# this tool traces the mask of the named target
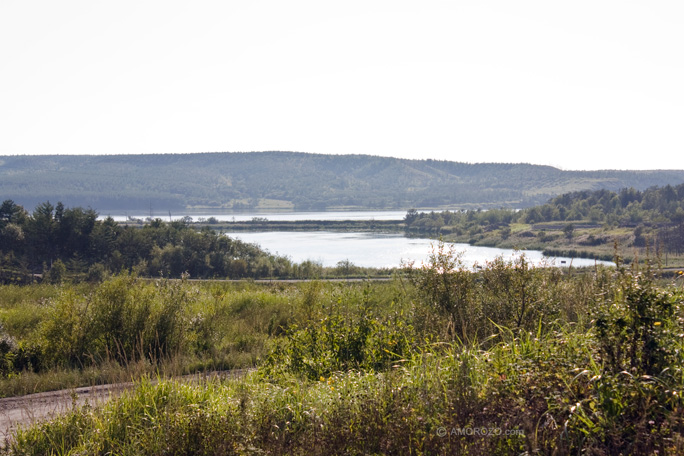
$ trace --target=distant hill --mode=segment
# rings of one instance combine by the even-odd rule
[[[145,211],[152,207],[157,211],[210,208],[215,209],[289,208],[301,210],[319,210],[335,208],[360,209],[383,209],[485,207],[526,207],[546,202],[549,198],[572,191],[605,189],[614,190],[630,187],[642,190],[655,185],[678,184],[684,182],[684,170],[641,171],[563,171],[552,167],[526,164],[472,164],[432,160],[412,160],[363,155],[328,155],[286,152],[253,152],[249,153],[220,153],[84,156],[0,156],[0,200],[11,199],[30,210],[43,201],[61,201],[68,206],[92,207],[103,213],[114,210]]]

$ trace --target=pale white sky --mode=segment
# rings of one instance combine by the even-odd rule
[[[340,154],[357,153],[408,158],[429,158],[471,162],[523,162],[554,165],[566,169],[684,169],[684,3],[680,1],[581,0],[577,1],[397,0],[291,1],[0,0],[0,154],[110,154],[280,150]]]

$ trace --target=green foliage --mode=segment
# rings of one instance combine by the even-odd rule
[[[467,271],[462,261],[462,253],[457,253],[453,245],[446,246],[441,240],[436,246],[433,245],[427,263],[418,269],[414,269],[413,264],[408,265],[412,282],[423,294],[433,308],[444,315],[449,319],[448,331],[452,338],[458,338],[465,341],[474,335],[476,330],[472,325],[481,319],[481,312],[476,302],[472,297],[473,289],[473,276],[471,272]]]
[[[615,273],[609,292],[601,295],[594,313],[594,328],[598,346],[597,361],[583,370],[579,369],[575,380],[586,385],[586,395],[571,406],[569,420],[569,425],[576,443],[587,448],[609,448],[616,454],[651,454],[657,453],[675,454],[681,452],[683,423],[680,415],[684,405],[681,394],[684,383],[681,366],[684,361],[682,348],[681,293],[658,287],[652,271],[629,271],[620,265]],[[669,445],[679,451],[666,451]]]
[[[14,362],[17,350],[17,345],[15,340],[5,332],[4,328],[0,324],[0,375],[6,375],[11,373],[14,368]]]
[[[487,262],[481,273],[481,298],[488,320],[496,325],[519,329],[524,328],[530,329],[540,322],[549,323],[557,316],[559,306],[558,301],[558,296],[553,296],[548,293],[556,290],[559,280],[558,271],[535,268],[531,265],[524,255],[521,254],[512,260],[506,262],[501,256],[491,262]]]
[[[610,447],[601,442],[575,439],[578,429],[573,424],[577,409],[568,401],[586,397],[586,384],[576,384],[566,366],[587,363],[591,352],[591,337],[556,331],[535,336],[505,337],[488,351],[452,344],[430,345],[413,354],[398,366],[380,372],[351,370],[309,380],[303,375],[280,374],[277,382],[265,381],[259,372],[242,380],[222,382],[210,381],[195,385],[165,382],[154,385],[145,381],[132,393],[98,410],[86,409],[18,433],[10,451],[34,454],[49,451],[59,442],[65,452],[140,454],[168,453],[177,454],[236,454],[253,453],[288,454],[444,454],[501,455],[529,453],[568,454],[609,451]]]
[[[566,238],[570,240],[574,235],[575,228],[573,224],[567,224],[563,229],[563,233],[565,234]]]
[[[78,208],[66,208],[59,202],[55,208],[48,202],[39,205],[31,216],[7,199],[3,206],[4,222],[0,224],[0,242],[5,249],[0,249],[0,280],[12,280],[19,276],[30,282],[31,273],[38,274],[46,272],[44,279],[50,283],[58,283],[66,279],[96,281],[104,279],[111,272],[136,270],[138,274],[180,278],[185,272],[196,278],[243,278],[247,277],[260,278],[276,275],[283,277],[317,273],[302,266],[296,270],[289,259],[272,255],[255,246],[230,238],[210,229],[197,230],[181,222],[164,223],[158,219],[140,228],[119,225],[110,218],[100,221],[95,210]]]
[[[90,318],[87,299],[75,293],[72,289],[64,288],[55,300],[46,319],[41,322],[41,343],[45,354],[46,364],[64,364],[72,366],[79,365],[90,350],[90,344],[92,336],[89,332]]]
[[[551,199],[547,203],[522,210],[505,209],[429,212],[419,212],[412,210],[404,219],[406,230],[410,233],[451,234],[462,235],[467,232],[472,236],[497,230],[504,241],[511,236],[510,223],[524,223],[531,224],[550,223],[556,229],[561,230],[568,241],[572,241],[581,224],[613,226],[635,227],[633,245],[637,247],[655,246],[676,254],[684,253],[684,183],[674,187],[668,185],[661,187],[654,186],[641,191],[630,188],[617,191],[601,190],[585,190],[564,194]],[[597,246],[605,242],[602,238],[592,235],[591,240],[581,240],[579,244]],[[545,243],[554,241],[555,236],[548,234],[542,227],[538,235],[539,241]],[[471,244],[479,239],[472,237]]]
[[[100,221],[94,211],[77,208],[66,208],[59,202],[56,209],[49,203],[40,204],[30,216],[9,199],[5,203],[6,223],[0,223],[0,241],[7,241],[5,250],[0,250],[0,282],[33,282],[42,272],[47,283],[58,283],[64,280],[98,282],[119,271],[133,271],[144,276],[179,278],[186,273],[195,278],[241,279],[246,278],[318,278],[328,276],[341,277],[389,274],[385,271],[359,267],[348,261],[342,261],[334,268],[325,268],[319,263],[311,261],[295,264],[288,258],[271,254],[255,245],[233,239],[207,227],[198,230],[182,221],[167,223],[157,219],[140,227],[119,225],[110,218]]]
[[[152,371],[176,364],[183,370],[253,366],[269,352],[273,342],[283,337],[294,324],[301,327],[305,322],[321,318],[320,305],[322,300],[345,298],[355,307],[360,299],[355,290],[361,284],[338,288],[317,282],[288,286],[281,284],[273,287],[223,283],[203,284],[169,280],[148,281],[129,274],[118,274],[100,283],[19,286],[0,286],[0,323],[4,324],[8,338],[16,342],[8,349],[10,354],[4,369],[6,381],[0,380],[0,396],[7,391],[25,391],[31,382],[38,381],[42,385],[55,383],[36,377],[41,375],[50,376],[52,372],[84,371],[69,378],[70,385],[77,381],[76,376],[91,378],[90,371],[98,368],[119,375],[122,370]],[[374,302],[383,308],[391,306],[374,292]],[[393,289],[389,283],[381,289]],[[18,377],[26,379],[24,387]],[[401,295],[392,293],[399,300]]]
[[[614,374],[625,371],[633,375],[658,375],[672,363],[674,355],[673,351],[679,341],[680,327],[674,316],[680,313],[681,295],[657,288],[652,271],[648,269],[644,272],[630,272],[621,265],[615,275],[612,295],[605,296],[606,300],[596,309],[595,326],[601,352],[607,370]]]
[[[400,309],[392,301],[386,314],[378,311],[378,306],[368,288],[364,288],[360,301],[344,302],[341,296],[324,317],[307,321],[303,328],[295,324],[287,330],[285,338],[270,355],[263,370],[265,376],[273,376],[282,371],[291,372],[313,380],[329,376],[333,373],[350,370],[376,371],[385,369],[393,363],[409,355],[415,346],[416,334],[414,327],[404,318]],[[311,309],[311,292],[316,293],[316,288],[310,288],[304,300],[304,309]],[[306,310],[307,315],[312,315],[312,310]]]
[[[87,272],[86,279],[89,282],[93,283],[97,283],[101,282],[107,278],[107,271],[104,265],[100,263],[96,263],[89,267]]]
[[[684,388],[681,289],[656,278],[650,271],[599,269],[581,273],[553,268],[532,268],[522,255],[509,261],[499,258],[471,272],[461,267],[457,253],[437,246],[432,262],[412,270],[413,279],[386,283],[350,284],[312,283],[293,285],[199,285],[186,282],[146,282],[124,274],[87,289],[65,284],[44,303],[53,332],[59,317],[67,326],[49,346],[64,347],[78,343],[78,337],[68,338],[70,330],[86,336],[90,347],[105,348],[103,334],[91,339],[87,328],[100,327],[124,342],[142,309],[150,309],[141,333],[155,325],[166,307],[174,328],[182,328],[184,335],[168,331],[169,341],[177,340],[182,353],[242,350],[263,355],[258,371],[242,380],[192,384],[142,382],[135,392],[100,409],[87,408],[18,433],[5,454],[199,454],[560,454],[681,454],[684,450]],[[474,310],[464,336],[454,341],[452,312],[457,304]],[[7,353],[18,354],[24,341],[11,331],[20,327],[17,316],[6,320]],[[16,287],[0,288],[0,298],[9,304],[0,316],[29,305],[17,296]],[[44,288],[35,292],[35,299],[53,293]],[[131,318],[127,321],[114,311],[121,307]],[[494,434],[472,432],[483,427]],[[46,326],[39,325],[44,338]]]
[[[132,364],[140,360],[147,360],[154,363],[188,351],[186,337],[191,333],[188,321],[188,305],[193,306],[196,295],[183,282],[169,282],[147,283],[127,274],[113,277],[90,291],[84,292],[73,286],[63,285],[58,288],[58,293],[46,300],[42,298],[38,303],[25,303],[23,307],[3,308],[3,319],[13,332],[9,339],[20,341],[10,346],[7,351],[13,353],[13,363],[8,363],[3,371],[6,375],[24,370],[37,371],[57,367],[81,368],[85,366],[114,362],[124,365]]]
[[[62,282],[66,277],[67,273],[67,269],[65,264],[59,259],[57,259],[47,273],[45,278],[48,283],[57,284]]]
[[[539,323],[550,324],[557,318],[562,308],[571,306],[571,298],[562,287],[563,283],[560,270],[554,268],[532,267],[523,253],[510,260],[499,257],[472,270],[465,268],[461,260],[462,255],[452,246],[448,247],[441,241],[433,249],[427,262],[418,268],[413,264],[407,265],[411,283],[415,286],[421,300],[446,319],[445,333],[452,339],[458,339],[464,342],[482,340],[502,326],[522,330],[535,328]],[[587,306],[586,300],[580,305]]]
[[[338,315],[324,318],[317,324],[300,329],[295,326],[288,332],[287,339],[282,346],[271,354],[264,371],[265,375],[284,369],[313,380],[323,377],[329,377],[332,373],[356,369],[372,371],[385,369],[392,363],[401,359],[411,351],[415,337],[413,328],[400,320],[392,324],[373,319],[364,318],[357,323],[350,323]]]
[[[121,275],[102,284],[94,295],[92,301],[92,342],[97,349],[93,355],[100,359],[108,355],[120,362],[136,361],[141,358],[155,359],[171,355],[181,349],[186,325],[184,313],[184,306],[192,305],[193,297],[181,282],[157,282],[154,287],[137,282],[133,276]]]

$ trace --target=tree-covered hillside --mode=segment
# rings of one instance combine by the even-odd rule
[[[162,212],[190,208],[211,208],[242,209],[273,207],[313,210],[336,208],[386,209],[480,207],[527,207],[546,202],[549,198],[572,191],[605,189],[614,190],[630,187],[640,190],[656,185],[684,183],[684,171],[564,171],[552,167],[524,164],[474,164],[429,160],[411,160],[362,155],[329,155],[283,152],[259,152],[255,153],[220,153],[90,156],[0,156],[0,200],[10,199],[27,208],[32,208],[45,201],[61,201],[70,206],[94,207],[103,212],[114,210],[153,210]]]
[[[643,191],[627,188],[617,192],[602,190],[572,192],[550,199],[547,203],[522,210],[503,209],[459,211],[440,211],[420,212],[414,209],[408,211],[404,220],[407,233],[440,236],[450,241],[468,242],[475,245],[523,248],[543,250],[548,256],[563,256],[611,259],[615,254],[615,245],[620,246],[625,257],[630,260],[653,253],[669,255],[666,259],[681,268],[684,261],[684,183],[676,186],[651,187]]]

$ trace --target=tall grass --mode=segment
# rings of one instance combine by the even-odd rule
[[[405,295],[395,283],[377,284],[370,288],[360,284],[339,284],[316,282],[299,284],[203,283],[164,280],[148,281],[129,274],[111,277],[100,284],[13,286],[0,287],[0,396],[97,383],[131,379],[142,373],[182,374],[194,371],[253,367],[268,356],[277,341],[285,336],[291,327],[303,328],[335,306],[350,315],[356,312],[354,303],[361,300],[362,294],[371,295],[378,312],[392,304],[392,299],[406,301]],[[99,369],[103,375],[92,374]]]
[[[186,330],[171,361],[182,356],[218,360],[244,353],[244,363],[259,367],[245,379],[190,384],[163,381],[156,385],[143,381],[136,391],[97,410],[88,408],[20,432],[4,451],[8,454],[420,454],[681,454],[684,450],[684,369],[684,318],[680,285],[661,285],[651,270],[597,269],[581,274],[527,268],[523,261],[496,261],[477,272],[444,269],[411,271],[410,279],[384,284],[332,284],[319,282],[265,287],[181,284],[143,283],[131,278],[113,279],[127,282],[128,292],[162,304],[182,295],[178,321]],[[58,295],[54,303],[96,303],[97,289],[90,295]],[[158,362],[155,357],[139,357],[149,363]]]
[[[144,381],[135,392],[98,410],[84,409],[54,421],[19,432],[6,454],[95,454],[373,454],[528,454],[574,453],[584,448],[601,449],[602,441],[589,442],[577,417],[579,403],[588,409],[594,393],[594,384],[576,373],[575,366],[592,367],[594,353],[591,336],[574,334],[560,330],[517,337],[505,329],[488,351],[455,343],[426,346],[408,359],[380,372],[357,370],[340,371],[314,380],[285,372],[274,381],[265,381],[258,371],[242,381],[212,381],[196,385],[167,382],[154,385]],[[651,449],[674,450],[671,442],[652,443]]]

